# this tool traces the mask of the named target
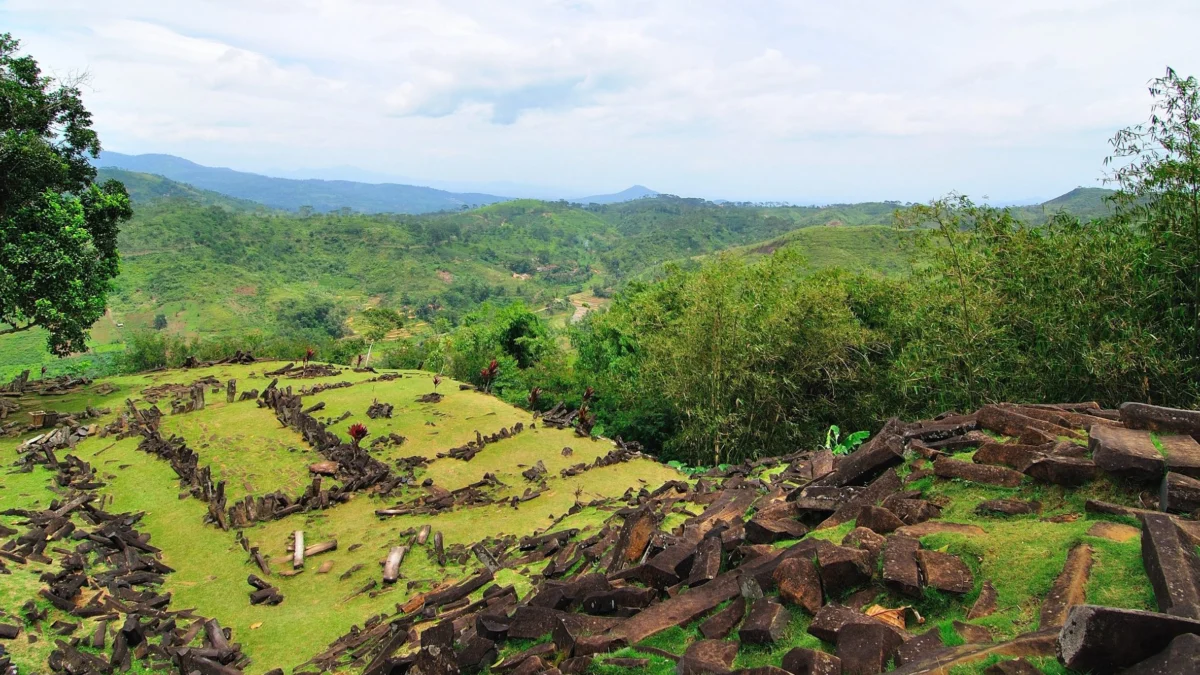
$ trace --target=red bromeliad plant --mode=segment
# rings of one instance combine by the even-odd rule
[[[485,392],[490,391],[490,387],[499,370],[499,365],[497,359],[492,359],[487,367],[481,369],[480,374],[481,379],[485,382]]]
[[[528,398],[528,403],[531,410],[536,410],[542,391],[541,387],[534,387],[530,392]]]
[[[440,383],[441,383],[442,379],[440,375],[435,375],[432,381],[435,392],[437,388]]]
[[[349,427],[348,431],[355,447],[357,448],[362,439],[366,437],[369,433],[366,427],[360,423],[354,423]]]

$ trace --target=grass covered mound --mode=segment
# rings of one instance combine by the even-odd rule
[[[532,534],[552,525],[591,530],[602,517],[595,508],[584,508],[562,521],[575,504],[602,500],[678,477],[674,470],[643,458],[597,468],[573,477],[562,477],[561,469],[606,455],[614,446],[610,441],[577,437],[572,431],[540,427],[487,445],[470,463],[435,455],[516,423],[533,424],[529,414],[447,379],[438,388],[444,399],[433,405],[415,399],[434,390],[431,373],[410,372],[390,381],[365,382],[379,375],[346,370],[335,376],[279,381],[300,388],[349,382],[354,385],[304,397],[304,404],[327,403],[320,416],[342,420],[330,428],[345,437],[349,424],[363,423],[373,436],[404,435],[405,442],[371,451],[383,462],[416,455],[432,460],[416,472],[416,481],[383,497],[363,492],[329,509],[301,512],[239,531],[225,531],[205,522],[207,505],[183,491],[171,464],[138,449],[142,436],[91,435],[67,452],[92,465],[103,485],[96,489],[109,513],[145,513],[137,525],[172,570],[160,590],[171,594],[171,608],[196,608],[198,615],[218,617],[252,661],[248,673],[299,664],[372,614],[406,601],[409,595],[464,576],[471,570],[452,556],[442,567],[419,547],[404,559],[402,583],[373,592],[354,593],[380,574],[379,562],[409,529],[429,525],[442,534],[446,549],[467,546],[483,539]],[[283,427],[272,412],[250,400],[226,403],[224,394],[208,392],[203,410],[161,417],[161,434],[181,437],[226,488],[230,501],[278,490],[290,494],[301,493],[310,480],[309,466],[322,459],[295,431]],[[79,413],[90,408],[108,413],[83,423],[100,428],[116,420],[129,400],[146,410],[145,393],[216,377],[221,383],[236,378],[239,391],[265,388],[271,380],[262,374],[283,364],[256,363],[170,371],[87,382],[58,395],[9,397],[21,406],[0,423],[23,429],[34,410]],[[23,627],[20,639],[1,642],[23,669],[43,668],[54,646],[53,622],[71,619],[38,596],[41,573],[59,566],[29,561],[22,565],[1,559],[12,573],[0,577],[0,623],[25,623],[18,610],[29,598],[51,613],[44,621]],[[46,509],[65,493],[46,464],[23,465],[17,447],[37,434],[28,432],[0,439],[0,508],[0,525],[23,532],[28,511]],[[425,480],[450,491],[481,479],[489,472],[499,480],[490,505],[453,509],[434,515],[377,518],[375,511],[423,495]],[[277,606],[250,606],[246,575],[262,573],[239,542],[240,535],[267,558],[276,575],[268,578],[286,599]],[[288,536],[303,529],[310,544],[338,539],[338,550],[313,557],[302,573],[292,576]],[[547,469],[541,495],[514,508],[504,500],[531,485],[520,473],[540,461]],[[393,404],[392,418],[369,419],[364,413],[376,400]],[[170,394],[156,405],[169,411]],[[529,582],[513,573],[512,580],[524,587]],[[325,477],[325,486],[338,483],[336,477]],[[27,634],[43,636],[30,644]]]
[[[1194,553],[1197,531],[1187,513],[1200,445],[1170,429],[1191,420],[1131,409],[1129,420],[1096,406],[989,406],[976,413],[908,424],[892,421],[853,454],[835,457],[825,449],[685,475],[628,448],[535,418],[482,392],[417,371],[381,373],[324,367],[281,371],[280,363],[207,366],[99,381],[31,382],[4,395],[8,436],[0,442],[2,513],[0,623],[18,634],[0,643],[22,669],[95,667],[220,672],[469,672],[675,672],[680,666],[712,670],[837,667],[852,671],[983,673],[999,662],[1022,658],[1042,672],[1061,673],[1097,657],[1093,644],[1056,657],[1060,629],[1084,622],[1084,605],[1154,612],[1172,607],[1166,642],[1196,607],[1185,591],[1198,585],[1185,563]],[[44,439],[26,428],[38,410],[59,413],[60,429]],[[267,515],[239,527],[226,517],[246,502]],[[301,537],[308,557],[297,566],[292,543]],[[157,443],[175,448],[170,458],[146,451]],[[1170,488],[1155,496],[1165,472]]]

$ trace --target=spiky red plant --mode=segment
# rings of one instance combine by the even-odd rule
[[[480,374],[481,379],[485,382],[485,391],[489,391],[491,385],[499,370],[499,365],[497,359],[492,359],[487,367],[481,369]]]
[[[436,392],[436,389],[440,383],[441,383],[442,379],[439,375],[435,375],[432,380],[434,389]]]
[[[528,398],[528,404],[531,409],[536,409],[538,403],[542,392],[541,388],[535,386],[530,392]]]
[[[355,447],[357,447],[363,438],[365,438],[369,433],[366,427],[360,423],[355,423],[349,427],[348,432],[352,440]]]
[[[593,399],[594,395],[594,390],[592,386],[588,386],[585,391],[583,395],[583,401],[585,404],[589,402]]]
[[[315,356],[315,352],[313,348],[310,347],[306,349],[304,356],[304,363],[306,364]]]

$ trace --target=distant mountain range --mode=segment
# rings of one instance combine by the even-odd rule
[[[215,192],[237,199],[252,201],[272,208],[295,211],[307,206],[320,213],[346,208],[359,212],[372,213],[389,212],[414,214],[456,210],[506,201],[513,197],[473,192],[453,192],[428,187],[391,183],[372,183],[343,180],[299,179],[273,177],[225,168],[207,167],[179,157],[163,154],[129,155],[104,151],[93,163],[98,167],[157,175],[204,190]],[[577,203],[612,204],[658,193],[642,186],[635,186],[619,193],[568,200]]]
[[[614,194],[596,195],[572,199],[568,202],[583,204],[609,204],[625,202],[643,198],[656,196],[660,193],[640,185],[635,185],[625,190]]]

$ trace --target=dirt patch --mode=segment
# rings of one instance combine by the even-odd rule
[[[257,290],[256,286],[250,285],[246,285],[244,286],[235,287],[234,291],[237,295],[246,296],[257,296]]]
[[[448,284],[453,282],[454,278],[452,274],[447,271],[443,270],[438,270],[436,274],[437,274],[438,278]]]

